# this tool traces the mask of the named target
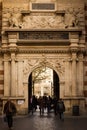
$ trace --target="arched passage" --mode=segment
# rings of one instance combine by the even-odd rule
[[[50,95],[52,97],[57,97],[58,100],[59,98],[60,93],[59,89],[60,91],[59,77],[55,70],[51,69],[47,67],[45,69],[51,70],[49,71],[48,71],[50,78],[48,76],[45,71],[44,69],[45,77],[42,77],[44,78],[36,81],[34,79],[34,74],[36,70],[33,70],[29,76],[28,81],[28,109],[30,109],[30,97],[31,99],[32,95],[39,96],[49,96]],[[37,94],[35,90],[36,86],[37,88],[37,92],[40,94]],[[41,69],[39,73],[44,71],[42,70],[41,72]],[[40,87],[37,87],[37,85],[38,84]],[[46,88],[46,92],[45,90]]]
[[[59,91],[60,87],[58,86],[60,86],[59,82],[59,78],[56,72],[53,70],[53,91],[55,98],[56,96],[58,100],[59,99],[59,95],[60,95]]]

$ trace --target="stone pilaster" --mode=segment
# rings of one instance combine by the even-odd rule
[[[76,96],[77,84],[76,86],[77,78],[77,72],[76,61],[76,57],[77,59],[76,53],[72,53],[72,96]]]
[[[77,95],[79,96],[83,96],[83,76],[84,78],[83,73],[83,56],[82,52],[79,56],[78,63],[78,76],[77,74],[78,80],[78,84]]]
[[[10,88],[11,90],[10,85],[10,77],[9,64],[9,60],[4,60],[4,96],[10,96]]]
[[[70,96],[71,92],[70,94],[70,63],[68,59],[66,62],[65,60],[65,68],[66,66],[65,71],[65,96],[68,96],[66,97]]]
[[[11,96],[16,96],[16,79],[15,66],[15,53],[11,53]]]
[[[71,71],[72,69],[72,76],[71,74],[72,78],[71,76],[72,88],[71,87],[72,91],[71,89],[72,92],[72,96],[75,97],[77,96],[77,62],[76,64],[77,60],[77,56],[78,48],[79,44],[78,46],[79,40],[79,33],[81,32],[78,31],[76,32],[71,32],[70,35],[70,39],[71,45],[70,46],[72,54],[72,66]]]
[[[19,96],[23,96],[23,61],[18,61],[18,81],[17,94]]]

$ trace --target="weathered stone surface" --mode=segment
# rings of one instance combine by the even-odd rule
[[[3,0],[1,5],[2,7],[0,11],[2,15],[0,13],[0,23],[1,23],[0,27],[2,40],[1,39],[0,56],[0,72],[4,72],[0,74],[0,96],[3,100],[3,103],[9,96],[15,102],[17,106],[19,111],[28,111],[29,92],[28,87],[28,82],[29,76],[34,69],[41,66],[46,66],[55,70],[59,78],[59,97],[64,99],[66,106],[67,111],[71,110],[72,106],[76,104],[80,106],[83,113],[85,110],[85,106],[86,94],[83,93],[87,91],[87,85],[86,81],[87,75],[86,76],[87,69],[86,64],[87,52],[87,48],[85,39],[85,35],[87,32],[85,29],[87,22],[87,13],[85,5],[86,0],[82,1],[83,0],[57,0],[59,1],[53,0],[47,0],[43,2],[43,0],[21,0],[21,5],[19,0],[15,0],[14,2],[11,0]],[[19,105],[17,100],[22,100],[23,104]],[[65,33],[68,34],[65,38]],[[37,43],[37,45],[34,44]]]

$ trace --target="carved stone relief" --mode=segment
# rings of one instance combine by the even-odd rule
[[[8,19],[8,20],[10,27],[28,28],[31,29],[40,28],[44,29],[42,28],[64,28],[75,27],[79,27],[80,14],[84,13],[82,12],[84,11],[80,8],[68,8],[67,10],[66,8],[65,15],[59,14],[56,15],[54,12],[54,15],[47,15],[45,12],[44,15],[41,15],[41,13],[37,15],[37,13],[35,14],[34,12],[34,16],[32,13],[30,14],[25,15],[14,13],[13,14],[11,13],[9,18]]]
[[[34,66],[37,66],[39,62],[40,61],[36,60],[32,59],[33,60],[29,59],[28,60],[24,60],[24,79],[26,79],[27,78],[29,73],[31,72],[32,68],[34,68]]]
[[[79,25],[79,21],[81,16],[80,15],[84,13],[82,12],[84,11],[80,8],[75,9],[77,8],[71,8],[73,7],[69,8],[66,10],[65,17],[65,21],[66,27],[78,27]],[[84,16],[85,15],[83,15],[83,16]]]
[[[65,69],[63,59],[59,59],[55,60],[51,59],[46,59],[42,58],[44,59],[35,59],[37,60],[33,59],[29,59],[24,61],[24,81],[26,81],[29,75],[36,67],[41,66],[47,66],[56,70],[57,71],[60,78],[64,75]]]
[[[9,26],[12,27],[16,27],[20,28],[21,22],[21,14],[17,13],[18,14],[11,13],[9,19],[8,18]]]
[[[55,28],[58,27],[56,28],[60,27],[65,28],[64,20],[65,19],[61,16],[53,15],[55,16],[25,16],[23,17],[23,21],[21,27],[22,28]]]
[[[63,75],[65,71],[65,69],[63,61],[62,62],[59,58],[57,61],[56,59],[55,65],[54,65],[57,70],[60,74],[61,75]]]

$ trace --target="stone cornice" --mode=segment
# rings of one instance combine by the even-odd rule
[[[70,45],[70,41],[65,39],[61,40],[49,40],[51,39],[47,40],[32,40],[34,39],[30,40],[24,40],[26,39],[22,40],[17,40],[17,45],[20,46],[24,46],[22,45],[27,46],[65,46]]]
[[[30,53],[28,54],[32,53],[30,54],[34,53],[37,54],[35,53],[39,54],[44,53],[50,53],[48,54],[53,53],[69,53],[69,50],[57,50],[49,49],[51,50],[45,49],[37,49],[39,50],[35,49],[30,50],[32,49],[19,49],[18,51],[14,51],[14,54],[15,53],[23,53],[27,54]],[[12,51],[8,49],[4,49],[6,50],[0,50],[0,53],[4,54],[5,53],[9,53],[13,52],[13,49]]]
[[[76,96],[78,97],[74,97],[70,96],[72,97],[64,97],[64,100],[73,100],[71,99],[76,100],[78,99],[79,100],[85,100],[85,97],[80,97]]]
[[[51,31],[64,32],[82,32],[83,30],[79,28],[75,28],[61,29],[25,29],[13,28],[10,28],[2,30],[5,32],[15,32],[28,31],[33,31],[31,32],[36,31]]]
[[[19,96],[11,97],[5,96],[0,98],[3,100],[7,100],[9,98],[12,100],[25,100],[25,97],[23,96],[17,97]]]
[[[0,53],[3,53],[1,54],[6,53],[13,53],[11,52],[18,53],[74,53],[72,52],[77,53],[84,53],[86,56],[87,54],[86,48],[82,48],[78,47],[75,48],[75,47],[71,49],[71,48],[67,46],[63,48],[64,47],[59,46],[61,47],[56,46],[52,47],[53,46],[44,46],[44,49],[43,46],[29,47],[25,46],[27,47],[18,47],[17,45],[17,48],[12,48],[14,47],[10,48],[7,48],[9,47],[3,48],[1,46],[0,51]]]
[[[72,50],[69,48],[64,48],[66,49],[60,48],[61,49],[57,48],[59,49],[54,48],[56,49],[52,48],[48,48],[50,49],[46,48],[42,49],[44,48],[36,48],[34,49],[30,48],[26,49],[25,47],[25,49],[21,48],[17,48],[16,50],[7,48],[8,49],[4,48],[6,49],[0,49],[0,53],[4,54],[5,53],[14,53],[12,52],[17,53],[26,53],[26,54],[30,53],[28,54],[32,53],[30,54],[35,53],[39,54],[44,53],[50,53],[48,54],[52,53],[56,53],[54,54],[59,53],[65,53],[63,54],[68,53],[74,53],[72,52],[77,53],[86,53],[86,52],[85,48],[84,50],[79,49],[81,48],[76,49],[72,49]]]

